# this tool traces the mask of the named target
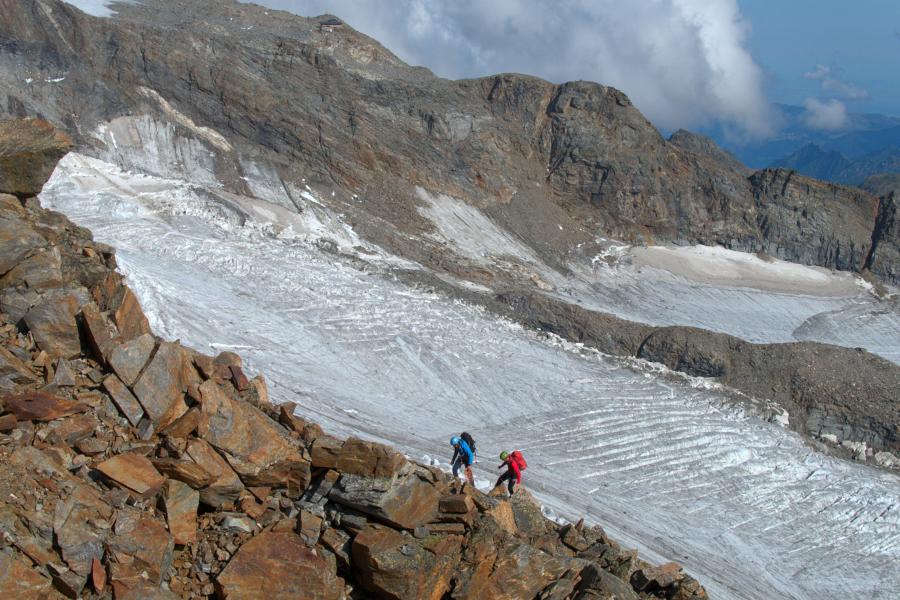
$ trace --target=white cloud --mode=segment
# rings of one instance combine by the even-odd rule
[[[310,16],[331,12],[381,42],[407,62],[427,66],[441,76],[453,78],[478,77],[500,72],[519,72],[541,76],[555,82],[583,79],[595,81],[622,89],[653,122],[663,128],[693,127],[715,121],[746,135],[763,136],[772,132],[773,117],[762,87],[763,74],[744,45],[749,28],[735,0],[490,0],[368,0],[255,0],[262,4]]]
[[[847,109],[843,102],[835,99],[823,101],[813,98],[807,98],[804,103],[806,110],[803,116],[804,123],[809,127],[813,129],[826,130],[836,130],[844,128],[848,123]]]
[[[835,69],[829,66],[821,65],[817,65],[815,70],[804,74],[804,78],[812,80],[818,80],[823,90],[830,92],[842,98],[849,100],[864,100],[869,98],[869,94],[867,90],[853,85],[843,81],[835,77]]]

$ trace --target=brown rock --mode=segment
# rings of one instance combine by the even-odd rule
[[[75,488],[64,501],[58,504],[53,517],[53,528],[56,544],[60,549],[62,557],[71,570],[86,578],[91,571],[92,561],[103,557],[103,544],[106,539],[110,522],[112,518],[112,510],[102,499],[98,492],[85,484],[77,484]]]
[[[36,232],[25,220],[10,214],[0,215],[0,273],[6,273],[14,268],[31,252],[36,248],[41,247],[47,244],[47,240]],[[8,311],[8,302],[4,300],[4,311]]]
[[[265,502],[268,498],[271,492],[271,487],[267,486],[255,486],[246,488],[261,502]]]
[[[91,576],[93,588],[98,595],[103,595],[106,586],[107,576],[106,569],[98,559],[94,558],[92,562]]]
[[[262,374],[259,374],[249,381],[250,391],[250,396],[253,404],[259,407],[267,406],[271,405],[266,380]]]
[[[449,547],[442,553],[436,554],[425,549],[412,536],[381,526],[373,525],[365,528],[356,536],[352,544],[353,563],[363,588],[381,597],[401,599],[408,598],[439,600],[448,591],[454,568],[459,560],[459,545],[454,553]]]
[[[158,458],[152,460],[154,467],[161,473],[167,477],[184,483],[195,489],[199,489],[211,484],[216,478],[208,471],[200,465],[190,460],[181,460],[170,458]]]
[[[497,505],[489,509],[484,513],[491,519],[502,529],[508,533],[514,535],[518,534],[518,528],[516,527],[515,516],[509,503],[505,501],[497,502]]]
[[[186,484],[172,479],[166,482],[163,495],[168,526],[175,543],[180,545],[193,543],[197,541],[197,513],[199,502],[199,493]]]
[[[27,559],[14,553],[0,552],[0,589],[5,597],[18,600],[44,600],[52,597],[53,593],[51,581],[32,569]]]
[[[121,582],[114,582],[113,585],[115,600],[180,600],[179,596],[161,587],[143,584],[139,582],[135,583],[132,587],[128,587]],[[204,597],[212,595],[212,591],[200,594]]]
[[[214,358],[214,364],[227,367],[234,366],[242,367],[242,360],[239,354],[228,351],[222,351]]]
[[[301,510],[299,520],[299,532],[300,536],[307,545],[314,546],[317,542],[321,532],[323,521],[322,517],[306,510]]]
[[[466,494],[453,494],[441,498],[439,506],[439,510],[443,513],[460,514],[466,514],[472,512],[475,508],[472,500]]]
[[[95,467],[110,479],[141,498],[148,498],[156,494],[165,482],[165,478],[161,476],[151,462],[144,456],[134,453],[116,455]]]
[[[6,433],[15,429],[17,425],[17,420],[14,414],[7,414],[0,416],[0,433]]]
[[[90,456],[101,454],[107,450],[110,444],[104,439],[93,437],[88,438],[77,442],[76,447],[81,453]]]
[[[84,336],[95,358],[99,361],[105,363],[108,356],[114,347],[113,340],[118,334],[113,325],[94,303],[89,303],[82,307],[80,321]]]
[[[229,368],[231,372],[231,376],[232,382],[236,389],[242,392],[247,390],[250,386],[249,380],[243,372],[242,368],[237,365],[230,365]]]
[[[240,506],[241,510],[254,520],[258,520],[266,511],[268,507],[264,504],[261,504],[255,500],[252,494],[246,493],[240,500]]]
[[[87,438],[94,434],[99,426],[99,422],[93,414],[78,414],[57,420],[53,422],[44,430],[45,435],[45,441],[51,444],[57,444],[64,443],[70,446],[74,446],[78,442]]]
[[[36,378],[33,372],[27,366],[24,362],[19,359],[5,348],[0,345],[0,378],[9,377],[12,382],[21,384],[33,382]]]
[[[0,212],[10,212],[22,217],[28,213],[23,206],[21,201],[14,195],[4,193],[0,193]]]
[[[111,397],[113,401],[120,411],[135,428],[140,422],[144,415],[144,411],[140,404],[131,392],[116,375],[109,375],[103,382],[103,387]]]
[[[85,411],[88,407],[84,404],[68,400],[42,392],[33,392],[20,395],[4,397],[2,401],[5,410],[15,415],[18,420],[49,421]]]
[[[437,485],[436,476],[429,470],[413,463],[407,463],[400,472],[390,479],[343,474],[334,486],[328,497],[335,502],[362,512],[392,526],[412,530],[416,527],[433,521],[438,513],[438,505],[443,492]]]
[[[64,282],[62,272],[61,255],[58,247],[36,248],[12,269],[0,278],[0,288],[9,288],[24,285],[33,290],[45,289],[62,287]]]
[[[195,406],[190,408],[187,412],[176,420],[170,425],[160,432],[163,436],[178,438],[187,438],[189,435],[197,430],[202,418],[201,410]]]
[[[163,429],[184,414],[188,408],[184,400],[184,390],[181,378],[182,356],[180,347],[177,343],[162,342],[154,356],[132,389],[135,395],[157,429]]]
[[[77,294],[70,292],[64,294],[47,297],[41,302],[30,309],[24,317],[25,324],[33,336],[38,347],[54,357],[75,358],[81,354],[81,346],[76,316],[81,309],[81,300]]]
[[[193,363],[196,368],[204,380],[210,379],[215,374],[215,366],[214,359],[209,356],[197,353],[192,356]]]
[[[200,389],[203,400],[203,414],[208,420],[208,430],[204,437],[210,444],[226,453],[226,458],[245,484],[254,486],[269,485],[276,487],[286,487],[297,495],[308,486],[310,478],[310,463],[300,453],[299,449],[284,435],[284,431],[258,409],[245,403],[234,400],[226,391],[212,380],[207,380]]]
[[[128,287],[123,285],[110,301],[108,308],[111,314],[111,318],[118,330],[121,340],[130,340],[145,334],[151,334],[149,323],[140,306],[138,299]]]
[[[58,387],[72,387],[77,385],[76,375],[65,359],[59,358],[55,366],[55,371],[52,383]]]
[[[111,567],[111,579],[114,586],[130,589],[138,588],[148,585],[158,588],[172,563],[174,547],[173,539],[161,524],[149,517],[140,517],[134,525],[127,530],[110,538],[108,546],[112,558]]]
[[[322,555],[306,545],[298,535],[289,531],[267,531],[259,534],[244,544],[217,578],[216,585],[222,600],[271,600],[275,598],[303,598],[307,600],[337,600],[343,596],[344,582],[337,576],[334,561],[328,561]]]
[[[630,580],[633,588],[638,591],[651,593],[671,587],[684,578],[684,576],[681,572],[682,568],[677,563],[669,562],[662,565],[654,567],[647,567],[636,570],[631,576]]]
[[[350,555],[352,548],[352,541],[350,536],[346,533],[338,529],[332,528],[326,528],[319,538],[320,544],[333,553],[336,557],[340,568],[347,569],[350,567]]]
[[[314,442],[311,449],[311,463],[314,468],[321,468],[334,469],[337,465],[343,441],[329,435],[324,435],[317,438]]]
[[[200,498],[202,502],[215,508],[220,508],[225,504],[235,502],[244,486],[238,476],[225,460],[206,442],[202,440],[193,439],[188,442],[187,455],[214,478],[210,484],[200,490]]]
[[[349,438],[343,443],[335,469],[344,474],[371,476],[385,478],[393,477],[407,462],[402,455],[385,445],[372,442],[368,442],[355,438]]]
[[[125,385],[132,386],[149,360],[157,342],[150,333],[146,333],[119,344],[113,345],[107,359],[109,365]]]
[[[72,143],[68,136],[58,131],[48,122],[42,119],[29,118],[9,120],[0,122],[0,192],[11,194],[22,197],[37,195],[50,177],[58,162],[72,147]]]

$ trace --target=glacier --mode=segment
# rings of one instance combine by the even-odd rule
[[[475,474],[482,483],[497,477],[493,457],[503,449],[520,448],[530,460],[524,483],[554,515],[600,523],[615,538],[653,560],[676,560],[705,585],[713,598],[893,598],[900,583],[900,479],[897,475],[815,452],[798,435],[760,417],[761,410],[712,382],[679,375],[640,361],[612,357],[523,328],[429,289],[411,286],[395,275],[394,268],[418,268],[361,241],[308,190],[300,215],[256,199],[223,196],[184,181],[133,174],[96,159],[72,153],[62,161],[41,195],[42,202],[92,230],[96,239],[116,246],[119,266],[138,295],[156,333],[210,353],[226,349],[240,352],[248,369],[265,373],[273,400],[298,402],[298,411],[339,435],[356,435],[393,444],[413,458],[449,457],[448,437],[465,429],[475,436],[482,455]],[[855,332],[853,341],[898,361],[897,309],[878,302],[861,286],[841,284],[829,292],[751,289],[694,280],[646,262],[642,267],[621,263],[584,270],[562,294],[632,317],[725,329],[758,341],[783,341],[801,335],[826,341]],[[870,331],[856,326],[852,319],[874,315],[880,320]],[[450,211],[458,231],[463,212]]]

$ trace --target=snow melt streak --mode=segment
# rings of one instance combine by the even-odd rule
[[[248,359],[248,367],[266,372],[275,399],[299,401],[302,412],[339,434],[361,434],[397,444],[412,456],[449,456],[447,438],[463,428],[474,433],[483,457],[479,477],[495,478],[493,457],[503,448],[521,447],[530,459],[525,483],[561,515],[585,514],[607,526],[613,535],[653,556],[678,560],[705,584],[714,598],[889,598],[900,583],[899,478],[859,465],[834,460],[808,450],[796,435],[741,414],[716,393],[674,378],[627,368],[624,363],[532,334],[469,307],[357,270],[301,241],[280,240],[222,219],[220,212],[177,206],[181,195],[172,193],[164,204],[151,194],[132,194],[123,180],[108,186],[109,174],[68,172],[62,167],[41,198],[119,249],[119,260],[157,332],[208,352],[235,347]]]

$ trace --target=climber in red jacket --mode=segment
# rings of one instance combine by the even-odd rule
[[[518,450],[511,453],[504,451],[500,453],[500,458],[503,462],[498,466],[498,470],[506,466],[507,471],[500,475],[494,487],[501,486],[504,481],[507,481],[509,495],[512,496],[515,490],[515,486],[521,483],[521,465],[524,461],[523,457],[520,461],[521,454]]]

